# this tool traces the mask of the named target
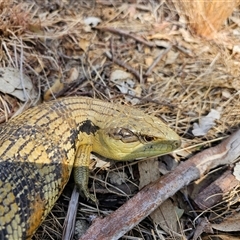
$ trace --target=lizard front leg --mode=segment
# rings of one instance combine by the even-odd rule
[[[82,191],[84,195],[85,195],[87,199],[91,199],[92,201],[96,202],[96,200],[95,196],[89,193],[88,185],[89,177],[89,170],[90,158],[90,154],[92,150],[92,145],[88,144],[84,144],[86,145],[82,145],[78,146],[75,158],[73,169],[73,171],[75,183],[80,191]]]

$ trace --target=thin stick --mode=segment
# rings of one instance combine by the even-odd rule
[[[163,57],[164,56],[171,50],[172,46],[171,44],[170,46],[168,46],[164,52],[161,52],[154,62],[153,62],[146,72],[145,75],[145,76],[149,76],[151,73],[153,69],[157,64]]]
[[[129,33],[123,30],[115,28],[109,27],[95,27],[95,29],[102,31],[106,31],[116,34],[121,35],[132,38],[133,39],[141,43],[150,47],[155,47],[156,45],[155,43],[146,41],[142,38]]]
[[[107,57],[115,63],[124,68],[125,69],[126,69],[131,73],[140,81],[141,77],[138,71],[137,71],[133,68],[127,64],[120,60],[114,57],[109,53],[105,52],[107,53],[105,53]]]
[[[74,235],[74,231],[76,220],[77,210],[78,208],[79,192],[77,189],[76,184],[75,186],[72,193],[71,200],[70,199],[67,215],[64,222],[63,229],[63,233],[62,240],[67,240],[72,239],[73,233]]]

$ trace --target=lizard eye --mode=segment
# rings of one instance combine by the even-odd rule
[[[156,138],[152,136],[143,135],[145,136],[141,136],[140,139],[144,142],[151,142],[155,140]]]
[[[115,139],[118,140],[120,140],[125,143],[135,142],[138,141],[138,137],[131,131],[129,129],[121,128],[113,128],[115,129],[111,129],[110,133],[109,131],[109,136],[110,136]]]

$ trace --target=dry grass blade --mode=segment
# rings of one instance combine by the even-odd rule
[[[182,149],[175,157],[180,162],[197,152],[214,145],[239,127],[240,119],[240,85],[239,81],[240,57],[239,41],[240,31],[240,15],[239,0],[215,1],[153,1],[143,0],[134,2],[130,1],[77,1],[47,1],[31,0],[5,1],[1,0],[0,5],[0,66],[21,69],[22,73],[30,77],[35,88],[42,97],[48,90],[54,92],[51,87],[58,81],[62,86],[56,90],[56,95],[49,94],[49,98],[73,95],[88,96],[115,102],[124,102],[130,105],[138,103],[137,107],[148,113],[162,118],[182,136]],[[93,168],[93,172],[98,173],[103,179],[107,178],[106,170],[118,172],[121,168],[127,175],[129,180],[119,191],[115,191],[116,186],[108,187],[109,183],[103,184],[101,179],[96,183],[96,192],[100,201],[99,210],[81,199],[77,219],[88,221],[100,215],[106,216],[133,195],[138,185],[139,173],[136,162],[126,165],[120,162],[115,169],[112,165],[105,169]],[[61,239],[63,222],[67,213],[67,208],[70,194],[68,190],[72,185],[71,179],[62,197],[60,198],[49,217],[41,226],[36,234],[34,239]],[[126,235],[130,238],[175,239],[167,234],[148,218],[147,218]],[[213,127],[202,137],[193,136],[192,131],[193,125],[212,110],[219,111],[220,117]],[[0,122],[8,120],[24,103],[5,94],[0,95]],[[194,221],[195,217],[181,196],[178,203],[185,206],[185,213],[181,219],[179,235],[190,237],[189,228],[195,229]],[[111,74],[119,70],[130,72],[132,76],[125,80],[132,83],[131,89],[124,94],[111,79]],[[101,19],[101,24],[94,28],[84,20],[93,17]],[[216,209],[210,209],[211,214],[195,208],[196,212],[209,219],[211,225],[215,218],[208,218]],[[216,214],[226,213],[230,210],[225,205]],[[229,200],[228,204],[235,208],[238,203]],[[73,69],[78,74],[71,80],[70,76]],[[194,35],[194,31],[205,38]],[[162,53],[165,49],[169,50],[163,56]],[[226,19],[232,12],[232,17]],[[128,187],[131,191],[124,191]],[[111,56],[105,57],[110,52]],[[172,44],[172,48],[168,48]]]

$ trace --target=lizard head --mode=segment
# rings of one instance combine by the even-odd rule
[[[181,143],[179,136],[162,121],[156,117],[148,115],[139,110],[125,106],[122,111],[116,112],[114,118],[111,118],[111,121],[105,120],[104,127],[99,129],[96,133],[93,145],[93,151],[103,156],[111,159],[124,161],[125,160],[131,160],[162,155],[172,151],[179,147]]]

